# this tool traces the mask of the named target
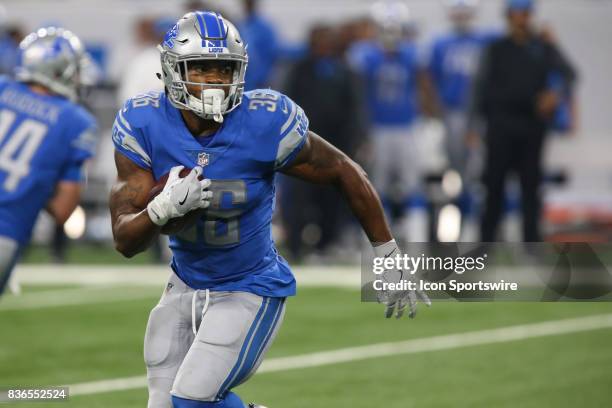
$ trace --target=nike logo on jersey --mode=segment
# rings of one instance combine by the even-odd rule
[[[179,205],[181,205],[181,206],[185,203],[189,193],[189,187],[183,199],[184,200],[179,201]]]

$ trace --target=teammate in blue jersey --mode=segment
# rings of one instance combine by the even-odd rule
[[[60,28],[42,28],[26,37],[20,45],[19,63],[15,71],[17,82],[4,77],[0,78],[0,294],[6,285],[12,270],[24,246],[28,244],[35,221],[40,210],[46,208],[60,226],[66,221],[78,203],[83,164],[93,153],[96,142],[96,124],[94,118],[76,103],[81,69],[86,63],[87,57],[79,40],[74,34]]]
[[[244,402],[230,390],[246,380],[255,372],[276,335],[284,316],[285,298],[295,294],[295,280],[287,263],[278,253],[271,238],[271,223],[275,199],[274,174],[281,172],[309,181],[335,185],[344,195],[373,243],[377,256],[394,256],[399,250],[388,228],[379,199],[361,168],[346,156],[308,129],[308,120],[303,110],[287,97],[272,90],[257,90],[243,94],[247,57],[245,45],[234,25],[212,11],[187,13],[167,34],[160,48],[165,92],[145,94],[128,100],[118,114],[113,130],[118,178],[110,199],[114,238],[117,249],[128,258],[142,251],[161,233],[169,232],[172,252],[171,275],[162,298],[150,315],[145,338],[144,353],[149,385],[149,408],[219,407],[244,408]],[[414,317],[417,293],[413,291],[381,292],[381,301],[387,305],[387,316],[402,315],[407,304]],[[168,179],[161,193],[150,201],[150,191],[157,181],[168,172]],[[402,271],[390,271],[387,280],[400,281]],[[193,169],[184,178],[179,175],[182,168]],[[183,221],[183,229],[179,231],[176,223]]]
[[[486,44],[493,39],[496,35],[474,28],[474,22],[477,12],[478,0],[450,0],[447,5],[448,16],[452,27],[452,31],[435,39],[431,49],[428,69],[437,94],[446,131],[446,148],[450,167],[456,170],[463,176],[465,175],[468,152],[466,145],[468,111],[470,106],[472,83],[478,67],[481,53]]]
[[[421,54],[414,39],[415,29],[409,10],[402,2],[378,2],[373,7],[372,14],[377,27],[377,35],[375,39],[358,42],[349,49],[349,60],[365,81],[367,104],[371,126],[371,138],[373,150],[372,181],[377,190],[381,194],[386,205],[396,208],[398,215],[396,224],[405,239],[409,237],[407,222],[409,213],[414,207],[419,190],[422,167],[415,133],[418,122],[423,113],[430,113],[431,107],[429,103],[432,99],[431,87],[425,83],[424,67]],[[413,240],[419,237],[411,236]]]

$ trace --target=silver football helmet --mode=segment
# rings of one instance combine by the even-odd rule
[[[169,100],[175,107],[192,111],[199,116],[219,122],[223,122],[223,115],[229,113],[241,103],[244,90],[244,82],[248,59],[246,46],[235,26],[216,12],[188,12],[167,32],[162,44],[158,46],[161,55],[162,77]],[[226,60],[234,63],[232,82],[228,84],[209,84],[190,81],[188,71],[188,62],[203,60]],[[192,95],[188,92],[187,85],[195,85],[201,88],[200,97]]]
[[[75,101],[78,96],[79,87],[87,82],[85,78],[85,72],[91,69],[92,62],[78,37],[69,31],[58,27],[46,27],[29,34],[20,44],[19,57],[18,63],[15,69],[15,76],[17,80],[24,82],[34,82],[44,86],[53,92]]]

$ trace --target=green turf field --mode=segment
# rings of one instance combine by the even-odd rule
[[[308,407],[593,407],[612,406],[612,329],[606,328],[523,340],[375,358],[316,367],[261,373],[236,390],[247,401],[254,401],[275,408]],[[83,288],[86,294],[95,292],[99,301],[25,309],[17,298],[6,297],[0,304],[0,320],[2,327],[0,354],[0,387],[70,384],[143,375],[142,340],[149,309],[155,304],[161,288]],[[422,308],[416,320],[384,320],[380,305],[359,303],[360,295],[356,290],[330,288],[310,288],[300,290],[299,296],[289,301],[284,325],[269,355],[269,359],[335,349],[479,330],[528,323],[612,313],[610,303],[436,303],[432,309]],[[71,397],[67,403],[21,403],[2,406],[31,407],[100,407],[128,408],[146,406],[146,388]],[[59,298],[79,295],[80,288],[36,287],[27,286],[24,290],[25,295],[45,296],[50,291]],[[105,300],[99,293],[117,296],[122,290],[139,294],[138,299]]]

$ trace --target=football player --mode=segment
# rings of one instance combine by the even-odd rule
[[[95,120],[85,109],[76,103],[82,74],[90,62],[79,39],[72,33],[61,28],[47,27],[30,34],[20,44],[19,62],[15,72],[16,81],[4,77],[0,78],[0,294],[4,288],[21,251],[28,242],[39,211],[44,208],[54,217],[57,224],[62,225],[69,217],[79,201],[84,161],[92,156],[97,141]]]
[[[423,113],[431,113],[430,103],[432,99],[431,87],[427,85],[420,53],[415,41],[416,28],[409,9],[402,1],[381,2],[373,4],[372,14],[378,32],[374,39],[357,42],[349,49],[348,56],[351,63],[364,80],[369,117],[371,122],[371,139],[373,150],[372,181],[386,205],[397,217],[396,225],[402,230],[403,239],[426,240],[426,237],[418,237],[408,232],[410,211],[415,210],[422,204],[419,191],[422,164],[415,135],[419,117]]]
[[[482,50],[497,34],[474,27],[478,11],[478,0],[448,0],[445,5],[448,18],[451,27],[450,31],[436,37],[433,42],[429,54],[428,73],[434,86],[441,117],[445,130],[444,146],[449,168],[457,172],[462,180],[462,190],[457,198],[456,203],[466,221],[474,221],[473,217],[473,191],[480,175],[482,163],[482,152],[476,149],[475,141],[469,138],[468,119],[473,85]],[[470,230],[466,227],[463,234]],[[462,227],[468,223],[461,222]],[[437,221],[443,223],[444,218]]]
[[[173,254],[170,277],[160,303],[151,311],[145,336],[144,353],[148,376],[149,408],[218,407],[245,407],[244,402],[230,390],[245,381],[256,371],[277,333],[285,312],[285,298],[295,294],[296,284],[288,264],[278,253],[271,237],[271,222],[275,199],[275,173],[282,172],[308,181],[334,185],[343,193],[375,248],[377,256],[394,256],[399,250],[388,228],[379,199],[362,169],[345,155],[308,129],[308,119],[302,109],[286,96],[272,90],[259,90],[243,93],[247,60],[246,45],[233,24],[215,12],[191,12],[182,17],[168,33],[160,47],[165,92],[141,95],[129,100],[118,113],[113,131],[118,179],[111,194],[110,205],[116,248],[128,258],[144,250],[160,232],[170,233],[170,244]],[[407,304],[414,317],[417,292],[381,292],[381,300],[387,304],[387,316],[402,315]],[[169,173],[162,192],[151,199],[150,191]]]
[[[478,0],[449,0],[446,5],[452,31],[435,39],[431,48],[428,70],[436,89],[438,100],[442,109],[442,115],[446,130],[446,143],[449,165],[463,176],[466,165],[467,155],[466,145],[467,120],[472,84],[478,65],[482,49],[493,37],[493,33],[487,33],[474,27],[474,22],[478,9]]]

